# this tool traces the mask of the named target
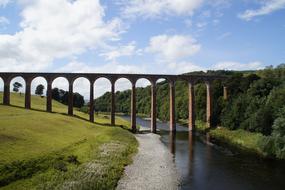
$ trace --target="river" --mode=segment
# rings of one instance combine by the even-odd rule
[[[177,133],[172,133],[168,131],[169,125],[166,123],[157,122],[157,127],[161,136],[161,141],[168,147],[170,152],[174,155],[173,160],[175,163],[182,180],[181,189],[186,190],[190,189],[197,190],[256,190],[285,190],[285,163],[280,161],[266,160],[251,156],[240,154],[223,147],[220,147],[211,143],[205,143],[207,142],[203,136],[195,135],[187,131],[187,128],[177,125]],[[146,127],[150,127],[150,121],[144,120],[138,117],[137,120],[137,124]],[[124,116],[123,118],[130,120],[130,117]]]

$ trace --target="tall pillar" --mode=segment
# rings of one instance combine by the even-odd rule
[[[157,118],[156,111],[157,110],[156,105],[156,84],[154,81],[151,85],[151,131],[152,133],[156,133],[156,127],[157,129],[156,122]]]
[[[69,81],[69,86],[68,101],[68,115],[73,115],[73,81]]]
[[[25,107],[26,109],[30,109],[31,107],[31,82],[28,80],[26,80],[25,96]]]
[[[131,100],[131,123],[132,131],[135,132],[136,132],[136,91],[135,82],[133,82],[132,85]]]
[[[227,100],[228,98],[228,91],[226,86],[224,86],[223,89],[223,96],[224,100]]]
[[[168,108],[170,108],[169,112],[170,110],[170,131],[176,131],[175,113],[175,82],[170,81],[172,82],[169,83],[169,87],[170,93],[169,92],[170,98],[169,96],[170,102],[170,107]]]
[[[206,82],[207,92],[207,111],[206,116],[207,114],[206,118],[207,126],[208,128],[212,127],[212,108],[213,110],[212,105],[212,87],[210,82]]]
[[[47,100],[46,105],[46,111],[48,112],[52,112],[52,82],[48,81],[47,84],[47,98],[46,102]]]
[[[3,103],[5,105],[10,105],[10,80],[4,80],[4,88]]]
[[[189,114],[189,121],[188,123],[189,131],[195,130],[195,102],[194,89],[194,85],[193,83],[189,83],[189,104],[188,108]]]
[[[115,125],[115,82],[112,82],[111,87],[111,125]]]
[[[92,122],[93,124],[94,120],[94,82],[92,81],[90,81],[90,96],[89,107],[90,105],[89,110],[89,118],[90,122]]]

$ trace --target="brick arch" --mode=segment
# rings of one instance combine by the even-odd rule
[[[125,79],[132,84],[135,83],[136,79],[135,78],[131,78],[124,76],[119,77],[121,76],[117,77],[118,78],[114,79],[114,83],[116,83],[118,80]]]
[[[46,78],[47,77],[45,77],[42,75],[36,75],[38,76],[34,76],[29,79],[30,81],[30,88],[31,86],[29,94],[30,92],[30,94],[32,93],[31,90],[35,90],[37,86],[36,85],[34,89],[32,88],[33,86],[33,82],[34,84],[35,80],[39,79],[43,79],[43,83],[45,84],[40,83],[45,86],[45,90],[43,91],[47,91],[48,82]],[[33,107],[32,104],[32,100],[31,103],[31,107]],[[46,93],[44,93],[43,95],[44,97]],[[43,110],[45,109],[44,107]]]
[[[136,83],[140,80],[147,80],[151,85],[153,80],[151,78],[147,77],[138,77],[135,83],[136,86],[138,84]]]
[[[30,81],[35,77],[42,76],[46,79],[48,84],[47,103],[47,111],[51,111],[51,96],[52,86],[53,81],[60,77],[65,78],[68,82],[69,92],[73,92],[73,83],[77,77],[83,77],[88,79],[92,84],[89,88],[94,87],[95,81],[100,78],[106,78],[111,84],[113,97],[114,95],[114,88],[116,80],[120,78],[126,78],[130,80],[134,84],[138,79],[143,78],[148,79],[152,85],[151,84],[152,92],[152,107],[156,108],[155,107],[156,89],[156,82],[160,79],[164,79],[168,82],[170,89],[174,92],[175,81],[180,80],[184,80],[189,82],[189,86],[191,86],[190,83],[198,80],[204,83],[205,82],[217,79],[218,80],[223,80],[227,78],[227,76],[218,76],[210,75],[212,76],[198,75],[166,75],[142,74],[123,74],[101,73],[24,73],[0,72],[0,75],[4,82],[4,92],[3,103],[9,106],[10,100],[10,83],[12,79],[19,76],[23,78],[25,82],[27,87],[30,85]],[[153,110],[152,113],[152,124],[156,125],[156,118]],[[132,97],[135,97],[135,85],[132,85]],[[67,106],[69,106],[69,114],[72,115],[72,111],[70,112],[72,107],[72,103]],[[30,97],[30,95],[26,95],[25,103]],[[211,95],[206,96],[209,103],[212,100],[208,100]],[[170,122],[172,126],[175,126],[175,122]],[[111,123],[114,124],[114,119],[112,119]],[[211,109],[208,115],[211,115]],[[169,108],[173,112],[173,108]],[[135,122],[131,124],[135,126]],[[171,130],[176,130],[172,127]],[[134,118],[135,114],[131,116]],[[27,92],[31,92],[28,89]],[[72,95],[74,93],[68,93]],[[133,98],[132,102],[135,102]],[[174,98],[173,94],[171,97]],[[208,122],[210,123],[210,119]],[[226,91],[226,89],[223,90]],[[135,111],[132,112],[135,113]]]
[[[50,78],[51,86],[53,84],[56,79],[60,78],[64,78],[68,83],[69,86],[70,82],[70,78],[69,78],[65,76],[59,76],[61,75],[58,76],[56,75]]]
[[[22,84],[23,88],[24,88],[24,92],[26,92],[25,94],[25,98],[24,95],[22,95],[24,99],[24,106],[25,108],[29,108],[28,105],[29,101],[28,103],[29,100],[28,99],[27,100],[28,96],[27,92],[29,88],[27,80],[24,75],[18,74],[20,75],[11,75],[10,78],[9,76],[5,82],[9,87],[10,93],[12,89],[13,91],[12,82],[13,80],[17,78],[21,78],[22,81],[23,79],[24,84]],[[9,100],[11,100],[11,95],[9,92]]]
[[[101,75],[100,76],[96,76],[95,80],[94,78],[93,86],[95,84],[97,80],[101,79],[105,79],[109,81],[110,84],[112,84],[113,80],[112,78],[107,76]]]

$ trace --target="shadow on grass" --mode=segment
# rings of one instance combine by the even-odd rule
[[[109,123],[101,123],[94,121],[96,122],[91,122],[87,119],[83,117],[76,115],[71,115],[73,116],[66,114],[68,113],[56,112],[48,112],[45,110],[33,108],[27,109],[25,107],[9,104],[11,105],[4,105],[2,102],[0,105],[13,107],[26,110],[38,111],[44,113],[56,114],[60,114],[66,116],[73,117],[77,119],[79,119],[86,122],[92,123],[99,126],[106,127],[119,127],[130,132],[134,133],[134,131],[126,126],[124,125],[112,125]]]

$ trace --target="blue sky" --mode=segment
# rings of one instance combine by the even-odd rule
[[[220,69],[238,70],[257,69],[270,65],[277,65],[285,62],[285,0],[168,0],[52,0],[0,0],[0,71],[69,72],[97,72],[120,73],[160,73],[177,74],[197,70]]]

